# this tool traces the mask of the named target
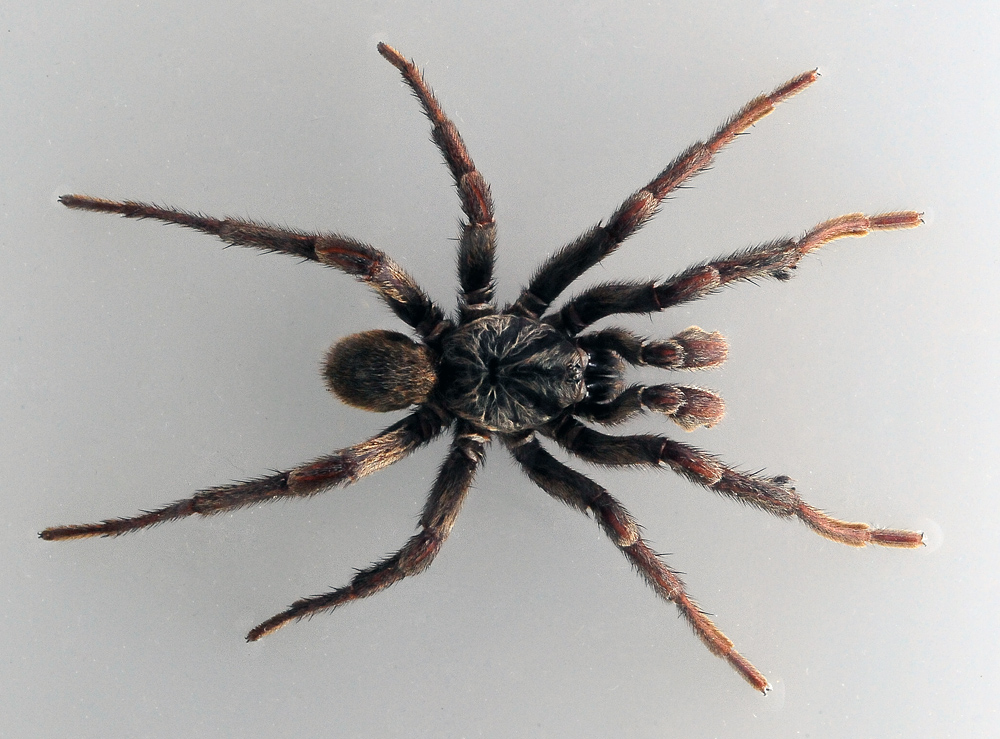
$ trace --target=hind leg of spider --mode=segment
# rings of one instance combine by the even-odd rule
[[[133,517],[110,519],[96,523],[50,527],[40,533],[41,538],[47,540],[64,540],[100,536],[115,536],[193,515],[210,515],[280,498],[309,496],[333,486],[349,484],[399,460],[440,433],[444,424],[437,414],[425,408],[421,408],[369,440],[290,470],[254,480],[217,487],[198,492],[192,497]]]
[[[712,653],[723,658],[755,689],[766,693],[769,688],[766,678],[735,649],[733,644],[689,596],[680,577],[661,560],[641,537],[638,525],[625,508],[602,487],[589,478],[558,461],[545,450],[534,436],[504,439],[509,450],[533,482],[550,495],[584,512],[592,511],[601,527],[660,597],[675,604],[697,635]]]
[[[548,428],[544,431],[569,451],[586,460],[600,465],[666,467],[711,490],[770,512],[780,517],[796,517],[822,536],[850,546],[863,547],[869,544],[900,548],[913,548],[923,545],[922,533],[907,530],[876,528],[865,523],[847,522],[831,517],[802,500],[786,475],[767,478],[758,475],[739,472],[724,465],[713,457],[690,446],[656,435],[614,436],[596,432],[570,417]]]
[[[395,554],[364,570],[359,571],[347,586],[323,595],[312,596],[298,600],[285,610],[255,627],[247,634],[247,641],[255,641],[275,631],[291,621],[302,619],[322,611],[332,610],[346,603],[373,595],[406,577],[418,574],[428,567],[449,534],[472,482],[476,470],[482,462],[488,437],[459,429],[429,496],[420,519],[420,530]]]

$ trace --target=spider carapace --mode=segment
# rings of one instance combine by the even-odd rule
[[[284,472],[202,491],[189,498],[137,516],[46,529],[40,536],[48,540],[117,535],[194,514],[208,515],[274,499],[309,495],[355,481],[395,462],[450,428],[453,441],[419,519],[419,530],[398,552],[360,572],[345,586],[327,594],[304,598],[251,630],[246,638],[253,642],[287,623],[368,596],[427,567],[447,538],[491,439],[498,438],[532,481],[556,499],[590,514],[661,598],[673,602],[708,648],[726,660],[755,688],[767,692],[768,682],[688,595],[680,578],[646,542],[630,513],[600,485],[551,456],[538,437],[546,437],[580,458],[599,465],[665,467],[710,490],[783,517],[796,517],[824,537],[853,546],[917,547],[922,534],[840,521],[805,503],[785,477],[742,472],[693,447],[660,435],[608,435],[589,424],[612,426],[646,411],[665,415],[686,430],[713,425],[724,415],[722,398],[707,390],[683,384],[625,384],[626,368],[645,365],[671,370],[696,370],[720,365],[728,353],[723,336],[693,326],[666,340],[648,339],[621,328],[587,329],[614,314],[648,314],[709,295],[730,282],[771,277],[788,280],[802,257],[832,240],[919,225],[920,215],[912,211],[842,216],[820,224],[800,237],[776,240],[691,267],[668,279],[604,283],[584,290],[555,309],[551,304],[572,282],[611,253],[653,216],[665,197],[712,162],[718,151],[784,101],[816,81],[815,71],[805,73],[749,103],[705,141],[692,145],[604,221],[546,258],[514,303],[501,307],[494,299],[495,220],[489,187],[417,67],[388,45],[379,44],[378,51],[400,71],[432,124],[433,138],[452,173],[464,214],[458,250],[459,302],[456,315],[450,319],[400,266],[381,250],[345,236],[299,232],[239,219],[219,219],[142,203],[66,194],[60,201],[68,207],[173,223],[215,235],[227,243],[289,254],[339,269],[372,287],[415,336],[382,330],[354,334],[336,343],[327,356],[324,373],[331,390],[346,403],[372,411],[409,411],[406,416],[372,438]]]

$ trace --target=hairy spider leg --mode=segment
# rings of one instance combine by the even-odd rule
[[[697,635],[712,653],[723,658],[757,690],[766,693],[769,688],[766,678],[735,649],[733,644],[689,596],[680,577],[661,560],[641,537],[638,525],[624,507],[602,487],[584,475],[561,463],[548,453],[532,433],[524,438],[505,439],[508,449],[534,483],[554,497],[584,512],[592,511],[603,529],[660,597],[675,604]]]
[[[348,602],[370,596],[409,576],[418,574],[428,567],[449,535],[478,468],[483,461],[488,435],[463,424],[456,432],[450,451],[441,468],[422,513],[419,524],[420,530],[398,552],[366,569],[359,571],[347,586],[323,595],[312,596],[298,600],[287,609],[253,628],[247,635],[247,641],[255,641],[280,628],[291,621],[298,620],[322,611],[330,611]]]
[[[703,298],[729,283],[742,280],[750,281],[769,277],[788,281],[802,257],[830,242],[840,238],[865,236],[872,232],[911,228],[922,224],[920,213],[912,211],[901,211],[869,216],[859,213],[848,214],[821,223],[797,239],[782,239],[743,250],[690,268],[664,281],[607,283],[587,289],[567,302],[558,312],[545,318],[547,322],[571,335],[608,316],[626,313],[654,313],[676,305]]]
[[[570,300],[558,311],[546,317],[544,321],[572,336],[601,319],[623,313],[654,313],[682,303],[703,298],[732,282],[770,277],[787,281],[803,256],[831,241],[850,236],[864,236],[871,232],[915,227],[921,223],[920,213],[904,211],[871,216],[856,213],[835,218],[820,224],[798,239],[783,239],[740,251],[690,268],[664,281],[606,283],[588,289]],[[724,416],[724,402],[718,395],[706,389],[682,385],[631,386],[609,402],[584,401],[573,409],[574,414],[599,423],[613,425],[624,421],[645,409],[665,414],[686,430],[716,424]],[[697,327],[692,327],[664,342],[645,340],[621,328],[614,327],[578,337],[580,345],[592,353],[611,352],[634,365],[648,364],[668,369],[697,369],[715,366],[725,361],[728,347],[719,333],[710,334]]]
[[[443,312],[437,307],[404,269],[382,251],[356,240],[334,234],[313,234],[232,218],[219,219],[174,209],[133,201],[114,201],[82,195],[71,194],[60,197],[60,202],[70,208],[99,212],[116,213],[128,218],[156,220],[179,225],[216,236],[228,244],[258,248],[267,251],[283,253],[337,268],[372,287],[396,315],[425,338],[436,336],[444,329]]]
[[[923,545],[921,532],[873,527],[868,524],[842,521],[829,516],[803,501],[787,476],[765,477],[733,470],[706,453],[662,436],[652,434],[615,436],[598,432],[567,416],[541,430],[570,452],[589,462],[609,466],[632,466],[667,467],[706,488],[785,518],[795,516],[816,532],[827,538],[850,546],[861,547],[871,544],[889,547],[912,548]]]
[[[459,280],[462,293],[460,309],[465,320],[495,312],[493,305],[495,286],[493,275],[495,259],[496,229],[493,204],[488,183],[476,167],[456,127],[443,111],[415,64],[386,43],[378,43],[378,52],[399,70],[419,101],[432,126],[432,136],[452,174],[467,222],[462,225],[458,261]]]
[[[626,199],[606,223],[597,225],[549,257],[535,273],[517,300],[508,310],[528,317],[537,318],[545,312],[553,300],[575,279],[617,249],[624,240],[633,234],[655,215],[661,202],[673,191],[712,163],[715,155],[738,135],[774,110],[775,106],[816,81],[818,74],[814,69],[795,77],[769,94],[757,97],[720,127],[707,141],[693,144],[644,187]]]
[[[221,486],[198,492],[192,497],[134,517],[111,519],[96,523],[50,527],[40,533],[41,538],[47,540],[63,540],[99,536],[115,536],[196,514],[210,515],[280,498],[311,496],[333,486],[350,484],[399,460],[440,434],[445,425],[438,414],[426,407],[422,407],[370,439],[290,470],[254,480]]]

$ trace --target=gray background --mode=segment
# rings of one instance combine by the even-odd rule
[[[998,673],[997,309],[998,11],[989,4],[772,2],[763,4],[442,2],[76,3],[59,9],[27,2],[0,11],[0,493],[2,500],[0,591],[0,734],[7,736],[717,736],[973,736],[995,726]],[[446,447],[440,443],[360,484],[318,497],[172,524],[121,539],[48,544],[35,538],[43,526],[131,514],[209,486],[281,469],[372,435],[390,420],[343,407],[327,395],[316,371],[325,348],[340,335],[397,324],[366,288],[333,271],[236,248],[174,228],[64,210],[55,198],[66,191],[132,198],[355,235],[387,249],[443,304],[453,305],[457,199],[417,106],[374,44],[385,39],[419,62],[492,185],[500,223],[500,296],[510,299],[541,257],[606,215],[680,151],[752,97],[815,65],[821,81],[757,126],[588,280],[666,275],[695,261],[806,228],[838,213],[913,208],[926,212],[924,228],[835,243],[804,262],[793,282],[741,286],[666,315],[623,323],[662,337],[692,324],[723,331],[732,345],[726,367],[691,378],[724,394],[729,414],[720,426],[686,435],[660,418],[643,419],[628,430],[666,430],[746,468],[793,475],[806,499],[838,516],[926,530],[929,546],[914,552],[839,547],[792,523],[720,499],[666,472],[589,470],[625,501],[718,623],[776,687],[766,699],[753,692],[644,586],[592,522],[546,497],[495,446],[448,544],[428,572],[373,598],[245,645],[244,632],[297,597],[334,587],[405,541]]]

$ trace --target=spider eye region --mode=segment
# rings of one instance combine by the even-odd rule
[[[582,352],[560,332],[546,324],[512,315],[494,315],[480,318],[454,331],[443,343],[440,367],[440,394],[447,408],[456,415],[491,430],[508,433],[536,427],[556,416],[566,407],[583,399],[587,393],[583,379],[585,358]]]

